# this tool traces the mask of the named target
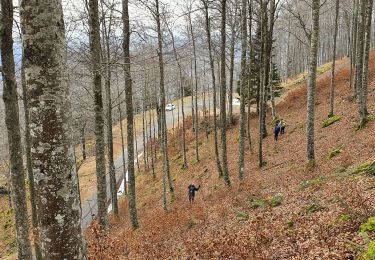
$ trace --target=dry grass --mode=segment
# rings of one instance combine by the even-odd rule
[[[91,259],[152,259],[181,258],[198,259],[221,258],[250,259],[351,259],[365,248],[367,241],[358,232],[359,224],[375,211],[375,196],[374,177],[361,174],[353,176],[347,174],[346,170],[349,166],[374,159],[375,137],[369,133],[374,127],[374,121],[370,121],[364,130],[356,131],[357,117],[356,103],[348,100],[352,92],[347,87],[348,69],[338,65],[336,99],[336,114],[342,116],[342,120],[327,128],[321,128],[321,123],[328,113],[328,73],[322,73],[317,83],[316,122],[316,168],[306,169],[305,150],[305,129],[306,85],[302,84],[296,85],[277,107],[278,114],[288,122],[287,134],[276,144],[270,135],[264,141],[264,153],[267,164],[261,171],[257,166],[257,154],[246,150],[245,180],[240,184],[237,177],[238,127],[233,127],[228,132],[228,160],[232,187],[225,187],[222,179],[218,178],[213,155],[213,143],[212,135],[207,143],[201,134],[200,156],[202,160],[198,163],[194,161],[194,143],[190,143],[188,152],[189,166],[186,170],[181,168],[181,160],[177,152],[171,152],[171,172],[173,176],[176,199],[165,213],[161,207],[160,158],[158,162],[157,179],[153,180],[149,172],[137,174],[137,200],[141,228],[133,232],[129,225],[126,199],[121,200],[121,210],[119,219],[112,219],[112,228],[106,236],[88,230],[89,251]],[[370,65],[369,106],[370,113],[374,113],[374,87],[375,61],[372,52],[372,61]],[[202,186],[198,193],[196,202],[192,205],[187,202],[187,186],[191,181]],[[254,198],[260,201],[270,201],[277,195],[282,195],[283,200],[279,206],[273,207],[266,203],[254,208]],[[339,145],[342,147],[342,153],[327,161],[327,153]],[[255,149],[257,132],[255,117],[252,122],[252,133]],[[192,140],[191,131],[188,139]],[[108,243],[110,248],[106,249]]]

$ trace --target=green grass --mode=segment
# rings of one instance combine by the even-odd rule
[[[339,148],[336,148],[330,151],[327,157],[328,161],[329,160],[333,158],[342,152],[342,151],[341,147],[337,147]]]
[[[367,249],[362,255],[364,259],[368,259],[371,260],[375,259],[375,240],[372,240],[369,244]]]
[[[361,233],[362,232],[374,232],[375,230],[375,217],[370,217],[365,223],[361,224],[359,229]]]
[[[359,164],[349,168],[349,173],[352,174],[364,173],[372,175],[375,175],[375,160],[371,161]]]
[[[313,203],[309,205],[306,208],[305,206],[305,211],[308,213],[314,213],[321,210],[322,209],[324,208],[317,202],[313,202]]]
[[[334,116],[329,117],[324,120],[323,120],[322,124],[322,128],[328,127],[329,126],[341,120],[341,117],[337,115],[332,115]]]

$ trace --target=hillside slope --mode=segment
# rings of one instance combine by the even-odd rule
[[[207,142],[202,134],[200,138],[201,162],[194,162],[193,142],[189,143],[188,157],[190,161],[187,169],[181,169],[181,159],[177,150],[170,147],[171,164],[176,196],[168,211],[164,212],[161,206],[161,183],[160,156],[158,160],[157,180],[153,180],[149,172],[137,174],[137,200],[139,211],[140,229],[132,231],[129,225],[126,198],[121,201],[121,218],[111,218],[112,226],[108,234],[100,233],[94,224],[87,232],[89,252],[92,259],[157,259],[174,258],[205,259],[209,258],[260,259],[352,259],[365,250],[370,238],[374,239],[374,234],[370,232],[366,237],[358,232],[360,224],[375,213],[375,175],[360,173],[352,174],[358,165],[374,160],[375,137],[372,133],[375,123],[372,119],[363,130],[356,131],[357,117],[356,101],[351,98],[351,91],[348,87],[348,66],[340,66],[336,75],[336,114],[342,116],[341,120],[326,128],[320,126],[328,114],[329,78],[327,72],[318,77],[316,107],[316,168],[306,170],[305,149],[306,85],[302,83],[288,93],[277,107],[277,113],[288,122],[287,132],[276,144],[270,134],[265,140],[264,148],[267,165],[261,169],[257,169],[257,120],[255,115],[251,121],[254,153],[246,149],[245,181],[239,184],[237,172],[238,125],[228,131],[228,150],[230,175],[232,187],[225,187],[222,179],[218,178],[214,162],[212,135]],[[375,108],[374,98],[375,82],[375,54],[371,53],[368,110],[373,115]],[[189,204],[187,197],[187,185],[192,182],[202,185],[194,204]],[[340,150],[332,159],[327,158],[333,150]],[[193,138],[189,131],[189,141]]]

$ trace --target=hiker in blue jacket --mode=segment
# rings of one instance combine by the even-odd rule
[[[277,141],[278,139],[279,134],[281,130],[280,122],[278,121],[277,121],[274,128],[274,140]]]
[[[200,184],[197,189],[197,186],[196,188],[194,184],[190,184],[188,187],[189,202],[194,202],[195,192],[199,190],[200,188]]]

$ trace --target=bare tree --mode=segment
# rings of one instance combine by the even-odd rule
[[[212,80],[213,98],[213,115],[214,147],[215,159],[217,170],[219,174],[219,176],[223,176],[223,172],[220,161],[219,154],[218,142],[217,129],[217,99],[216,82],[215,73],[214,60],[212,51],[212,44],[211,35],[210,20],[208,10],[209,6],[208,4],[208,0],[201,0],[203,4],[204,8],[205,20],[205,26],[207,42],[209,55],[210,65],[211,76]]]
[[[315,107],[315,90],[316,82],[317,60],[317,55],[319,43],[319,26],[320,4],[320,0],[312,0],[311,11],[312,9],[312,24],[311,35],[308,37],[310,41],[309,60],[308,78],[307,85],[307,123],[306,127],[307,149],[307,158],[309,163],[313,164],[315,159],[314,144],[314,129]]]
[[[220,82],[220,103],[221,133],[222,165],[223,175],[225,183],[229,186],[231,185],[228,171],[227,152],[227,145],[226,132],[227,128],[226,111],[226,69],[225,51],[226,41],[226,4],[227,6],[226,0],[221,0],[221,43],[220,48],[221,52],[220,57],[221,66],[220,75],[221,75]]]
[[[241,94],[240,111],[240,118],[239,141],[239,157],[238,161],[239,173],[239,179],[242,180],[244,171],[244,149],[245,127],[245,101],[244,94],[246,86],[247,66],[246,67],[247,44],[247,0],[242,0],[241,15],[241,69],[240,90]],[[250,106],[250,104],[247,105]]]
[[[84,240],[81,228],[81,212],[78,179],[75,162],[72,138],[70,101],[66,62],[66,51],[65,34],[61,1],[22,1],[20,6],[23,43],[24,64],[30,109],[31,155],[36,188],[38,192],[37,201],[39,236],[43,259],[86,259],[86,253]]]
[[[334,115],[334,82],[335,78],[336,50],[337,43],[338,25],[339,9],[340,4],[339,0],[336,0],[335,9],[335,26],[334,33],[333,46],[332,65],[331,75],[330,90],[330,108],[329,117]]]
[[[133,229],[135,229],[139,227],[138,221],[136,203],[135,177],[134,162],[134,141],[133,124],[134,120],[133,109],[133,98],[132,81],[130,69],[130,30],[129,19],[128,0],[123,0],[122,4],[123,34],[124,39],[123,43],[124,61],[125,85],[126,108],[127,124],[127,138],[128,160],[128,192],[129,196],[128,201],[130,216],[130,218]]]
[[[10,174],[12,190],[12,196],[16,228],[17,250],[19,259],[32,259],[32,252],[29,237],[29,228],[26,201],[25,172],[23,165],[20,124],[19,115],[18,102],[17,87],[15,75],[15,66],[13,52],[13,40],[12,36],[13,20],[13,5],[12,0],[1,0],[1,52],[3,87],[3,98],[5,106],[5,122],[7,129],[9,147],[10,161]]]
[[[98,0],[89,0],[89,7],[90,43],[90,48],[93,80],[94,98],[95,122],[95,133],[96,141],[95,145],[96,151],[96,167],[97,189],[98,220],[100,225],[103,229],[107,229],[108,227],[107,200],[105,166],[104,143],[104,125],[103,108],[102,87],[101,64],[100,26],[99,21]]]

